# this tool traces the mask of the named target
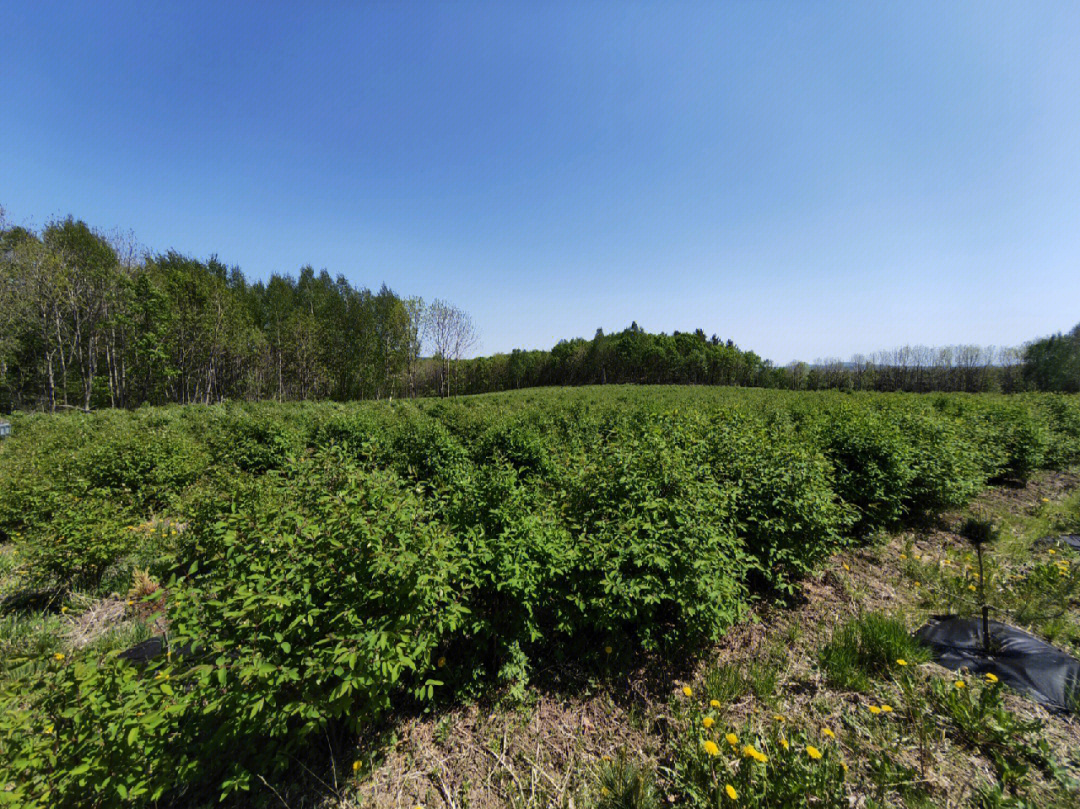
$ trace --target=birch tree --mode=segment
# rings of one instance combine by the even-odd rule
[[[449,397],[452,391],[451,378],[451,362],[458,362],[477,345],[479,338],[470,316],[462,310],[444,301],[435,299],[427,309],[427,334],[433,346],[435,357],[441,360],[444,373],[442,384],[445,396]]]

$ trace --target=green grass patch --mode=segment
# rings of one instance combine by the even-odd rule
[[[901,670],[905,667],[897,661],[903,660],[908,666],[931,659],[929,652],[910,635],[902,618],[876,613],[867,613],[840,625],[820,651],[819,665],[830,683],[837,688],[861,691],[870,690],[873,680]]]
[[[614,759],[601,762],[597,778],[597,787],[594,805],[596,809],[659,809],[661,802],[656,785],[655,775],[649,768],[628,758],[624,752],[620,752]]]

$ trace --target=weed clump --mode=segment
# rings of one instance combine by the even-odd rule
[[[930,653],[909,634],[902,619],[879,613],[866,613],[840,626],[821,650],[819,657],[819,663],[829,682],[836,687],[859,691],[868,691],[874,678],[879,678],[913,664],[930,660]]]
[[[620,752],[614,759],[603,761],[600,766],[597,781],[599,793],[595,802],[595,809],[659,809],[661,803],[657,790],[653,773],[643,766],[629,759],[624,752]]]

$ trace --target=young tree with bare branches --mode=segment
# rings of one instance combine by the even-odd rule
[[[479,337],[468,313],[444,301],[436,299],[427,307],[425,332],[432,345],[435,357],[441,360],[444,372],[444,377],[441,386],[448,398],[451,394],[451,363],[457,363],[478,344]]]

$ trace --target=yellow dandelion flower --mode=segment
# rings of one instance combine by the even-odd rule
[[[709,717],[705,717],[702,721],[703,726],[708,729],[713,727],[714,723],[713,718]]]
[[[995,674],[988,672],[985,676],[986,680],[991,683],[996,683],[1000,680]]]
[[[785,717],[783,715],[779,714],[774,714],[772,718],[774,719],[772,720],[779,722],[783,722],[785,721]]]
[[[742,751],[743,757],[752,758],[756,761],[763,763],[767,762],[768,758],[765,754],[758,750],[752,745],[746,745]]]
[[[66,614],[69,610],[69,609],[66,605],[61,607],[61,614]]]
[[[612,761],[612,759],[610,755],[605,754],[601,756],[601,760],[608,762]]]
[[[359,772],[362,766],[361,760],[355,760],[352,764],[352,771],[355,773]]]
[[[845,571],[850,571],[850,566],[846,563],[842,563],[842,566]]]
[[[969,590],[974,592],[978,588],[973,584],[969,584],[968,587]]]
[[[604,647],[604,652],[609,655],[612,653],[613,649],[610,645]]]
[[[65,657],[64,653],[59,652],[55,652],[57,653],[54,653],[53,658],[57,661],[61,661],[65,659]]]
[[[848,765],[844,762],[840,762],[841,767],[845,773],[848,772]]]
[[[605,786],[601,786],[601,795],[606,796],[610,794],[610,790]]]
[[[1050,499],[1046,497],[1042,497],[1041,500],[1041,502],[1045,503],[1049,503],[1050,501]]]
[[[788,740],[784,737],[780,735],[779,740],[782,747],[786,750],[788,750],[790,746]]]
[[[710,706],[717,709],[721,707],[721,703],[717,700],[713,699],[709,702]]]
[[[870,705],[869,710],[872,714],[876,715],[881,713],[881,707],[874,705]]]
[[[902,658],[898,658],[896,661],[896,665],[903,667],[907,666],[908,664],[906,660]]]
[[[835,733],[831,729],[827,727],[823,727],[821,733],[829,738],[835,738]]]
[[[691,686],[685,686],[681,689],[683,694],[688,697],[692,696],[693,692]]]
[[[703,748],[708,755],[714,757],[720,754],[719,747],[711,740],[706,740],[703,744]]]
[[[886,704],[882,704],[879,709],[884,713],[890,713],[894,710],[891,705]]]
[[[810,758],[816,760],[820,759],[822,757],[822,753],[817,748],[812,745],[806,745],[806,751]]]
[[[735,788],[730,784],[725,785],[725,793],[727,794],[728,798],[734,801],[738,799],[738,794]]]
[[[446,664],[446,658],[441,656],[437,659],[436,664],[438,668],[443,668]]]
[[[905,560],[908,558],[906,554],[902,553],[898,555],[901,560]]]
[[[44,733],[47,735],[52,735],[54,732],[54,725],[49,723],[44,729]]]
[[[961,689],[966,688],[966,682],[962,680],[959,680],[955,681],[954,685],[957,689]]]
[[[725,736],[725,740],[733,747],[736,747],[738,744],[738,737],[733,733],[728,732]]]
[[[130,607],[134,605],[134,601],[130,599],[128,599],[126,603],[127,606]]]
[[[914,583],[914,587],[918,588],[921,587],[921,583],[919,581],[915,581]]]
[[[1051,549],[1047,550],[1050,555],[1054,555],[1056,554],[1056,550],[1051,548]]]

